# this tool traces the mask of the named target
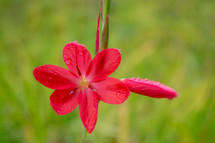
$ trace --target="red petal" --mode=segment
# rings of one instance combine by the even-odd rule
[[[67,89],[65,90],[55,90],[50,97],[50,103],[55,112],[60,115],[64,115],[69,113],[73,111],[77,106],[79,103],[80,95],[79,97],[79,92],[77,91],[73,91],[73,89]]]
[[[115,78],[109,77],[106,79],[98,82],[92,83],[92,87],[95,89],[99,96],[99,100],[100,100],[106,103],[111,104],[120,104],[124,102],[128,97],[130,93],[129,89],[119,80]]]
[[[71,88],[75,87],[77,82],[77,78],[71,74],[71,72],[61,67],[53,65],[44,65],[37,67],[33,70],[33,74],[36,80],[45,86],[52,89],[56,89],[60,90],[62,89]]]
[[[122,79],[123,83],[129,87],[130,91],[140,94],[156,98],[166,98],[171,99],[175,97],[177,97],[177,93],[172,89],[169,87],[158,82],[152,81],[145,79],[136,78],[132,78],[128,79]]]
[[[118,49],[108,48],[110,49],[106,49],[97,54],[91,63],[88,69],[87,74],[87,78],[91,81],[97,81],[105,78],[109,75],[115,71],[120,63],[121,59],[121,55]]]
[[[97,121],[98,109],[98,103],[97,94],[93,91],[90,89],[85,90],[87,91],[81,91],[82,96],[82,100],[80,101],[79,108],[80,116],[83,123],[88,132],[91,133],[94,129]]]
[[[91,62],[92,61],[91,56],[89,52],[84,45],[79,44],[76,42],[71,42],[66,45],[63,51],[63,55],[64,61],[67,66],[71,72],[75,74],[76,76],[85,75],[88,67]]]

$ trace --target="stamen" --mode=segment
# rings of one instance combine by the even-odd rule
[[[80,82],[80,87],[83,88],[88,88],[90,84],[89,84],[88,80],[83,77],[82,78]]]

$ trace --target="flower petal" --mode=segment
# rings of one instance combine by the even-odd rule
[[[77,106],[79,103],[80,99],[79,92],[77,91],[72,90],[74,89],[67,89],[65,90],[55,90],[50,97],[50,103],[53,109],[56,113],[60,115],[64,115],[69,113],[73,111]]]
[[[122,79],[123,83],[130,89],[130,91],[143,95],[150,96],[148,97],[161,98],[166,98],[171,99],[175,97],[177,97],[177,93],[172,89],[169,87],[158,82],[147,80],[149,79],[132,78],[128,79]]]
[[[121,55],[118,49],[110,48],[108,49],[106,49],[97,54],[91,63],[89,67],[86,75],[89,80],[92,81],[97,81],[105,78],[109,75],[115,71],[120,63],[121,59]]]
[[[106,103],[111,104],[120,104],[124,102],[128,97],[130,93],[129,89],[119,80],[115,78],[109,77],[104,80],[98,82],[92,83],[92,86],[96,91],[99,96],[99,100],[100,100]]]
[[[82,100],[80,101],[79,108],[80,116],[83,123],[88,132],[91,133],[94,129],[97,121],[98,111],[98,103],[97,94],[95,92],[88,88],[87,90],[83,91],[81,91],[82,96]]]
[[[33,73],[34,76],[36,80],[45,86],[52,89],[57,89],[59,90],[64,89],[71,88],[75,87],[77,82],[77,78],[71,74],[71,72],[61,67],[53,65],[44,65],[34,68]]]
[[[71,72],[77,76],[84,75],[85,75],[88,67],[92,60],[91,56],[89,52],[84,45],[79,44],[76,42],[72,42],[67,44],[63,50],[63,55],[64,61],[67,66]]]

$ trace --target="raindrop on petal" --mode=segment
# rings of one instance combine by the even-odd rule
[[[63,106],[59,108],[61,109],[58,110],[58,112],[61,112],[65,110],[65,107]]]
[[[72,95],[74,92],[75,91],[71,91],[69,95]]]
[[[170,95],[168,98],[170,100],[175,96]]]
[[[119,96],[120,94],[119,90],[118,92],[115,93],[116,96]]]
[[[71,63],[71,61],[70,60],[66,60],[65,62],[67,65]]]
[[[83,52],[81,51],[79,51],[79,55],[83,55]]]

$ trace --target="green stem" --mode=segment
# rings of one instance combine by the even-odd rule
[[[109,14],[110,10],[110,0],[104,0],[104,4],[103,13],[103,23],[105,23],[106,18]]]
[[[87,129],[86,131],[85,127],[83,127],[82,138],[81,139],[81,143],[86,143],[87,141]]]
[[[103,14],[102,23],[102,33],[101,38],[100,51],[101,51],[108,48],[109,34],[109,21],[110,5],[110,0],[105,0],[100,3],[103,3],[102,14]]]
[[[102,25],[101,28],[103,28],[103,7],[104,3],[103,5],[103,0],[101,0],[100,11],[100,24]]]

